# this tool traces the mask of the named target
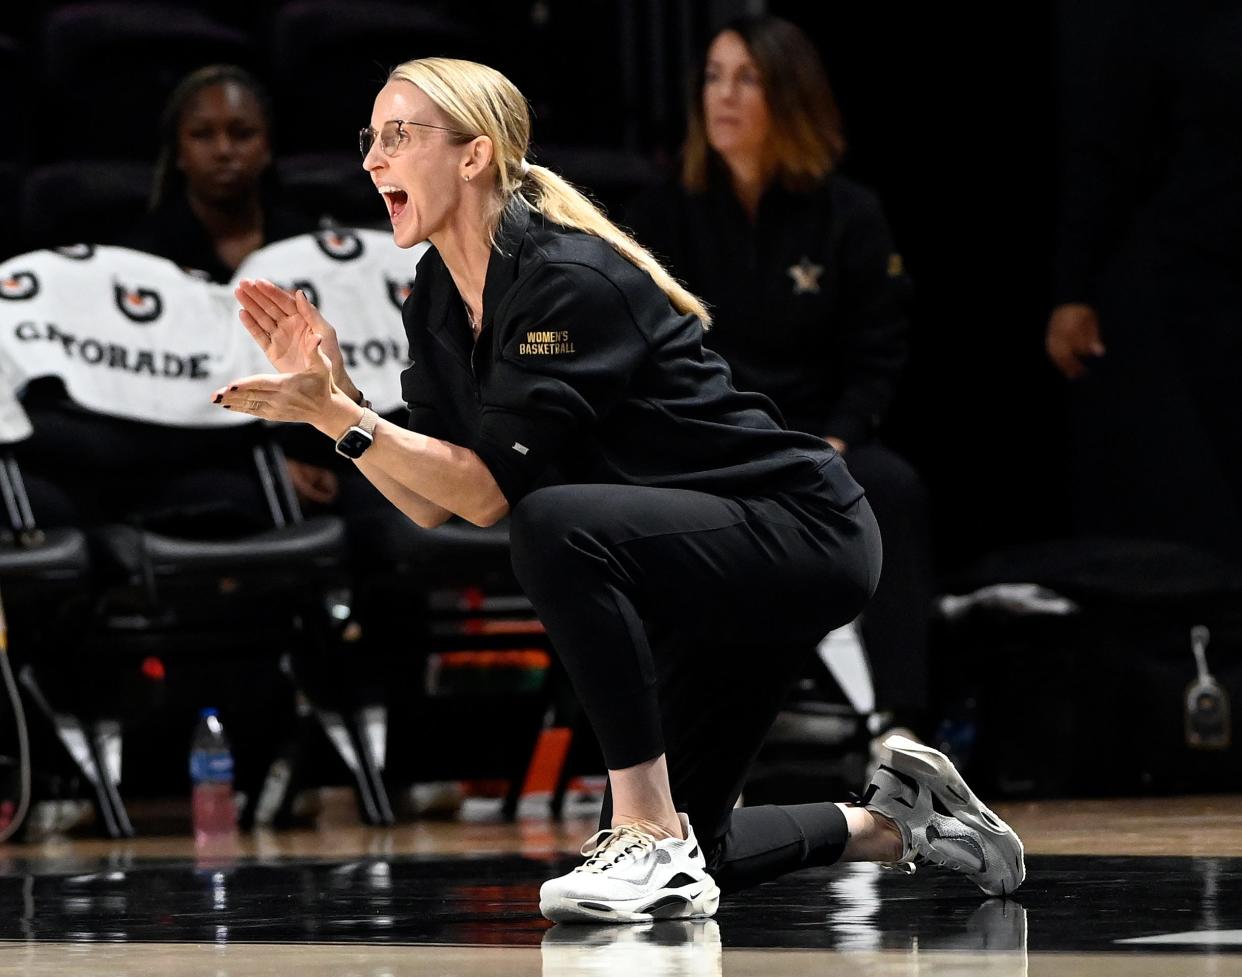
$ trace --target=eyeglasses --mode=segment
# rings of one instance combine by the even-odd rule
[[[379,142],[384,153],[390,157],[395,156],[402,141],[407,135],[404,126],[416,126],[455,133],[469,138],[470,134],[452,128],[417,122],[397,119],[388,121],[383,124],[378,134],[372,126],[363,127],[359,132],[359,148],[363,158],[367,156],[378,135]]]

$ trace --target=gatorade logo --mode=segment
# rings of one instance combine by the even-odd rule
[[[0,280],[0,298],[8,300],[23,300],[32,298],[39,293],[39,284],[37,279],[31,272],[15,272],[10,277]]]
[[[96,252],[96,247],[92,244],[81,243],[72,245],[54,248],[53,250],[58,254],[66,258],[83,261],[93,258]]]
[[[129,289],[119,283],[114,283],[114,298],[118,309],[132,321],[142,324],[148,324],[159,318],[163,310],[163,304],[160,295],[152,290],[139,288]]]
[[[355,259],[363,253],[363,243],[358,235],[348,230],[328,230],[315,233],[316,241],[321,250],[330,258],[340,261],[347,261]]]
[[[293,280],[287,284],[280,282],[275,282],[278,286],[289,292],[303,291],[308,301],[317,308],[320,306],[320,299],[316,287],[309,280]]]
[[[402,308],[405,301],[411,293],[414,285],[414,280],[399,281],[391,279],[385,276],[385,280],[388,294],[390,300],[398,309]]]
[[[300,290],[304,292],[307,299],[310,303],[318,308],[320,304],[320,299],[316,288],[310,281],[304,280],[296,280],[291,283],[293,291]]]

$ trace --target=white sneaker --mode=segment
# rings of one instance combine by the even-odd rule
[[[626,825],[596,833],[580,849],[587,861],[566,875],[545,882],[540,891],[540,911],[546,918],[558,922],[645,922],[657,919],[697,918],[710,917],[717,909],[720,893],[715,881],[706,873],[705,860],[685,814],[678,815],[687,838],[658,840],[636,826]]]
[[[887,729],[870,739],[868,760],[865,771],[864,785],[869,784],[874,780],[877,772],[882,765],[891,765],[891,751],[886,745],[889,737],[897,735],[921,744],[921,739],[908,728],[900,726],[895,726]]]
[[[1015,832],[976,798],[947,757],[933,748],[898,735],[888,737],[884,745],[890,753],[890,762],[881,766],[862,798],[861,806],[895,821],[901,833],[904,851],[894,866],[912,874],[919,861],[931,862],[965,874],[989,895],[1010,896],[1025,879],[1024,848]]]

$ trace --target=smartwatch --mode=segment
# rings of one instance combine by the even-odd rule
[[[335,451],[344,457],[356,460],[371,446],[374,440],[374,431],[378,418],[377,414],[369,408],[364,408],[361,418],[356,425],[350,427],[335,443]]]

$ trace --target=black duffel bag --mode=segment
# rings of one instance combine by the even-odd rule
[[[941,729],[943,745],[954,748],[977,790],[1008,796],[1090,796],[1143,793],[1224,792],[1242,789],[1242,747],[1238,745],[1237,710],[1230,717],[1228,703],[1242,706],[1242,570],[1190,546],[1156,541],[1076,540],[1012,548],[992,554],[952,581],[951,592],[975,599],[941,601],[954,615],[938,620],[933,647],[936,702],[948,720]],[[1043,591],[1034,601],[998,599],[997,585],[1037,584]],[[1216,686],[1203,684],[1192,646],[1192,630],[1205,627],[1205,661]],[[1066,598],[1077,609],[1056,614],[1056,597]]]

